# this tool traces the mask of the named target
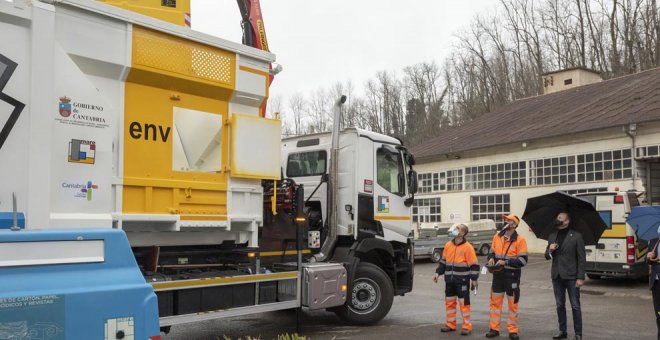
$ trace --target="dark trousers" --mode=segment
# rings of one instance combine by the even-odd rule
[[[580,289],[576,287],[576,280],[567,280],[559,278],[555,278],[552,280],[556,304],[559,326],[559,331],[563,333],[567,333],[567,323],[566,308],[565,304],[566,300],[566,295],[567,291],[571,306],[574,326],[575,334],[582,336],[582,321],[580,299]]]
[[[457,297],[464,300],[464,305],[470,305],[470,285],[469,281],[465,282],[446,282],[445,287],[445,293],[446,297]]]
[[[656,324],[658,331],[658,339],[660,339],[660,282],[656,281],[652,288],[652,292],[653,302],[656,320]]]

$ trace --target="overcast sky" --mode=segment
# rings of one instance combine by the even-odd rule
[[[260,0],[270,49],[284,69],[275,79],[270,91],[271,97],[280,95],[285,99],[297,91],[306,95],[322,86],[328,88],[338,81],[352,80],[356,89],[361,89],[365,81],[381,70],[400,70],[404,67],[420,62],[436,60],[440,65],[455,42],[454,35],[458,30],[466,27],[474,16],[494,8],[497,0],[331,0]],[[192,28],[196,30],[237,42],[241,41],[240,17],[236,0],[192,0]]]

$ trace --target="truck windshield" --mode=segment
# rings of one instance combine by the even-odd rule
[[[313,151],[291,154],[288,156],[286,173],[287,177],[296,177],[319,176],[326,172],[327,155],[325,150],[320,150],[318,151]]]
[[[401,181],[400,178],[404,178],[404,166],[400,155],[397,151],[390,148],[382,147],[377,150],[377,183],[382,187],[388,191],[399,196],[405,195],[405,181]]]

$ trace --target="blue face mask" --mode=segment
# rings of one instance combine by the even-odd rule
[[[449,230],[449,235],[452,237],[457,237],[459,234],[459,232],[457,228],[455,229],[454,229],[450,231]]]

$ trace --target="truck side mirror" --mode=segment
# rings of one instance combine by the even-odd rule
[[[406,152],[405,156],[405,160],[407,165],[412,166],[416,164],[415,159],[413,155],[409,153]]]
[[[408,176],[409,190],[410,194],[413,194],[417,193],[418,187],[418,178],[417,173],[415,170],[411,170],[408,172]]]

